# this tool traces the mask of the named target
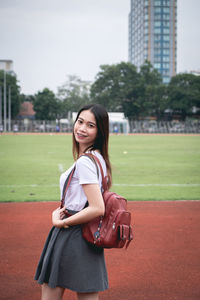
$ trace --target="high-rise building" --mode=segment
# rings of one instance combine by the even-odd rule
[[[176,39],[177,21],[177,0],[131,0],[131,9],[129,15],[129,61],[139,68],[146,60],[150,61],[154,68],[160,72],[164,83],[168,83],[172,76],[176,75],[176,55],[177,43]]]

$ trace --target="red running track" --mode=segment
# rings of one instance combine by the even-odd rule
[[[175,202],[129,202],[128,206],[133,215],[134,223],[135,238],[127,250],[123,249],[116,249],[106,250],[106,258],[109,277],[110,289],[100,294],[100,300],[110,300],[200,300],[200,201],[177,201]],[[15,300],[40,299],[40,287],[33,279],[38,260],[45,240],[51,225],[51,211],[59,205],[55,202],[44,203],[0,203],[0,299]],[[66,291],[64,299],[76,300],[76,296],[72,291]]]

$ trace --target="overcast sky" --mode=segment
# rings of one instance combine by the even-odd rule
[[[67,75],[78,75],[81,79],[93,81],[99,70],[99,65],[117,63],[128,60],[128,14],[130,10],[130,0],[33,0],[0,0],[0,59],[11,59],[14,63],[14,71],[16,72],[22,92],[26,94],[33,94],[46,87],[56,92],[58,87],[62,85],[67,79]],[[182,72],[194,70],[200,70],[200,0],[178,0],[178,30],[177,71]]]

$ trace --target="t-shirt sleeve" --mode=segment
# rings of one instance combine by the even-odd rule
[[[78,178],[79,184],[98,184],[99,182],[98,183],[97,169],[95,164],[90,158],[82,156],[82,157],[79,158],[76,163],[76,167],[75,176]]]

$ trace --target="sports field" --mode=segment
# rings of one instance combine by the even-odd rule
[[[129,200],[200,200],[200,136],[184,135],[179,136],[175,135],[143,135],[117,136],[112,135],[110,138],[110,156],[113,169],[113,188],[111,189],[124,196]],[[60,199],[59,182],[60,174],[69,167],[73,163],[72,154],[72,139],[71,135],[19,135],[0,135],[0,201],[56,201]]]
[[[156,201],[136,201],[128,202],[128,209],[132,215],[132,223],[134,231],[134,239],[127,250],[123,249],[110,249],[105,251],[110,288],[100,295],[100,299],[111,300],[134,300],[195,300],[200,299],[200,288],[199,284],[200,272],[199,256],[200,238],[199,230],[200,210],[200,201],[163,201],[167,200],[200,200],[200,136],[187,136],[132,135],[128,136],[110,136],[110,156],[113,168],[113,190],[123,195],[130,200],[158,200]],[[40,287],[33,279],[36,268],[47,234],[51,227],[51,213],[59,204],[59,178],[61,173],[73,163],[71,151],[71,135],[1,135],[0,140],[0,202],[13,201],[18,202],[27,201],[31,203],[0,203],[0,300],[29,299],[40,299]],[[67,290],[63,299],[75,300],[75,294]],[[43,200],[51,202],[33,202]]]

